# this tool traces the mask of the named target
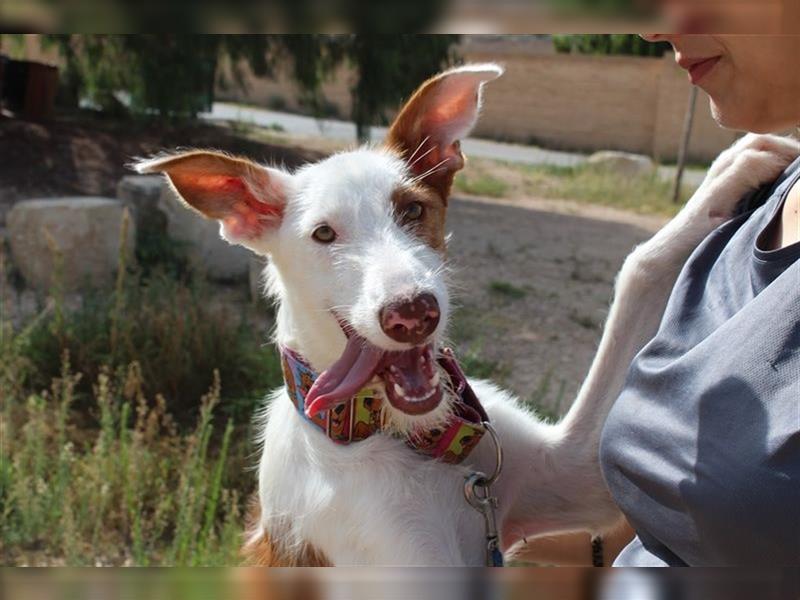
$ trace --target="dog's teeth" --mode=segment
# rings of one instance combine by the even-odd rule
[[[393,388],[396,395],[397,395],[402,398],[406,398],[406,394],[404,390],[397,384],[395,383]]]
[[[429,381],[430,385],[435,387],[439,384],[440,380],[439,372],[437,371],[436,371]]]
[[[399,374],[399,370],[396,366],[392,365],[390,367],[390,372],[394,375],[395,375]]]

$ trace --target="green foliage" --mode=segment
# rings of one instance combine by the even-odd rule
[[[105,112],[120,114],[130,109],[135,114],[168,118],[192,118],[199,112],[209,109],[213,100],[218,62],[221,56],[228,56],[234,65],[245,59],[257,75],[269,75],[271,36],[259,36],[164,34],[113,35],[101,34],[73,35],[60,34],[43,36],[43,44],[58,49],[65,61],[64,85],[70,89],[71,102],[75,105],[80,97],[84,96]]]
[[[321,94],[321,83],[345,60],[356,69],[357,77],[353,90],[353,117],[360,139],[367,138],[370,125],[386,121],[385,111],[398,105],[419,83],[454,60],[451,49],[459,37],[454,35],[321,35],[200,35],[196,34],[66,35],[44,35],[44,43],[58,48],[66,62],[65,79],[73,105],[83,94],[105,111],[119,113],[127,110],[118,92],[126,92],[130,100],[130,108],[135,114],[165,117],[192,117],[212,104],[215,82],[225,87],[231,84],[217,72],[220,59],[227,58],[235,84],[244,85],[241,63],[246,63],[257,76],[272,76],[274,63],[292,64],[292,73],[302,93],[301,102],[319,116],[335,116],[334,107]],[[427,23],[433,17],[427,8],[416,15]]]
[[[240,417],[248,416],[266,392],[281,383],[279,359],[273,347],[265,344],[244,319],[221,308],[214,310],[209,305],[210,292],[202,282],[181,283],[162,273],[155,273],[147,279],[135,277],[125,281],[119,294],[88,293],[78,308],[69,311],[60,309],[48,311],[27,329],[13,336],[12,343],[29,366],[18,380],[29,390],[41,389],[58,373],[61,354],[68,351],[76,368],[92,382],[107,365],[114,370],[138,360],[149,393],[164,394],[171,411],[180,415],[195,414],[196,400],[211,383],[213,370],[217,368],[226,383],[223,393],[225,412]],[[88,382],[80,390],[87,392]]]
[[[660,57],[670,49],[670,44],[663,42],[653,43],[645,41],[639,35],[631,34],[579,34],[577,35],[553,35],[553,42],[557,52],[569,53],[615,55],[626,55]]]
[[[554,399],[550,397],[553,390],[553,369],[549,369],[543,376],[526,402],[540,417],[552,423],[557,422],[560,417],[560,412],[565,399],[566,387],[566,381],[561,379],[555,391]]]
[[[127,111],[126,99],[118,94],[127,94],[131,111],[138,114],[166,117],[193,117],[200,111],[208,109],[213,98],[213,88],[218,54],[223,38],[219,36],[166,34],[116,35],[92,35],[60,35],[44,36],[45,44],[55,44],[66,61],[67,84],[75,89],[75,95],[84,96],[105,112],[120,114]]]
[[[458,39],[456,35],[357,35],[343,41],[343,50],[349,61],[357,70],[358,78],[352,90],[353,100],[353,110],[352,119],[356,125],[358,139],[363,140],[369,138],[369,125],[386,121],[385,111],[400,104],[403,99],[410,95],[420,83],[454,60],[451,49]]]
[[[525,169],[542,183],[538,191],[539,195],[550,195],[561,198],[615,207],[640,213],[668,215],[674,215],[688,198],[685,192],[677,205],[671,200],[672,184],[655,173],[648,175],[623,176],[612,171],[595,167],[587,164],[574,167],[532,167]]]
[[[92,411],[97,415],[99,426],[88,431],[74,409],[82,376],[73,372],[68,352],[64,354],[59,374],[46,391],[26,397],[5,394],[0,410],[2,441],[0,448],[0,547],[6,564],[38,564],[61,559],[68,565],[122,564],[143,565],[235,565],[240,544],[242,498],[226,475],[234,429],[230,420],[212,450],[213,412],[220,400],[220,380],[216,372],[210,390],[200,399],[200,418],[190,435],[179,435],[162,396],[146,398],[140,365],[135,362],[115,373],[103,368],[91,388]]]
[[[525,290],[509,282],[503,281],[491,281],[489,285],[489,291],[494,294],[497,295],[514,300],[523,298],[528,294]]]
[[[88,288],[78,306],[68,309],[64,305],[59,273],[62,258],[57,248],[53,248],[54,274],[50,301],[37,318],[19,331],[13,331],[10,324],[1,322],[0,357],[0,383],[13,386],[21,394],[36,393],[60,373],[63,353],[69,353],[73,364],[85,378],[80,393],[88,394],[90,385],[106,368],[115,372],[136,361],[145,379],[147,393],[164,395],[171,411],[185,418],[195,413],[197,399],[213,384],[213,372],[218,371],[225,381],[223,410],[232,416],[249,418],[254,407],[268,391],[282,382],[279,357],[272,345],[267,345],[237,308],[230,312],[225,305],[214,308],[208,300],[213,295],[205,282],[192,276],[185,267],[185,256],[172,248],[166,256],[168,262],[159,262],[159,252],[168,244],[159,238],[157,226],[145,228],[149,235],[138,241],[141,263],[133,270],[126,265],[126,253],[120,247],[116,285],[112,294]],[[127,236],[127,217],[122,224],[121,239]]]
[[[263,343],[243,320],[209,306],[210,292],[202,282],[175,280],[154,263],[148,275],[127,273],[124,252],[120,252],[116,290],[110,294],[89,293],[75,309],[66,307],[58,276],[60,256],[54,249],[55,281],[49,303],[34,320],[17,330],[0,320],[0,547],[6,563],[35,564],[58,560],[70,565],[235,565],[242,526],[242,504],[253,484],[245,468],[250,459],[250,432],[233,422],[247,422],[267,391],[282,382],[278,354]],[[214,427],[213,412],[228,414],[224,430]]]
[[[282,96],[274,94],[268,98],[267,102],[267,106],[270,110],[279,111],[285,111],[287,107],[287,103],[286,99]]]
[[[456,190],[464,193],[481,196],[495,198],[501,198],[507,195],[509,187],[507,183],[500,179],[487,175],[476,175],[459,172],[456,177],[454,184]]]
[[[644,214],[674,216],[695,189],[686,182],[677,204],[672,201],[672,181],[656,169],[651,173],[627,175],[586,162],[574,166],[528,165],[488,159],[472,159],[470,163],[468,182],[496,179],[505,183],[504,199],[533,198],[562,199],[573,202],[602,205]],[[455,188],[464,191],[464,179],[455,178]]]
[[[377,35],[373,34],[335,35],[316,35],[279,36],[285,55],[291,57],[294,68],[294,77],[303,93],[301,103],[319,116],[336,116],[320,91],[322,83],[343,61],[353,67],[357,75],[355,83],[351,91],[353,100],[352,119],[356,125],[358,139],[368,139],[370,125],[387,123],[386,111],[397,106],[423,81],[456,59],[451,50],[459,37],[455,35]],[[431,17],[430,9],[441,4],[437,2],[418,13],[426,23]]]

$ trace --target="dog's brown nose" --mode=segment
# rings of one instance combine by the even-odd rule
[[[402,343],[421,344],[435,331],[440,319],[440,311],[438,301],[432,293],[422,293],[410,299],[400,300],[389,303],[381,309],[379,316],[381,327],[385,334],[394,340]]]

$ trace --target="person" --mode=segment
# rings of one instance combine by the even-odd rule
[[[795,160],[776,181],[748,199],[740,214],[715,229],[690,255],[673,288],[656,335],[633,359],[624,386],[607,419],[600,444],[600,459],[607,487],[637,534],[616,559],[615,566],[673,566],[800,565],[800,160]],[[800,124],[800,72],[794,66],[800,56],[800,36],[735,36],[663,34],[644,36],[646,40],[671,42],[677,60],[693,82],[708,94],[715,119],[724,127],[755,133],[784,132]]]

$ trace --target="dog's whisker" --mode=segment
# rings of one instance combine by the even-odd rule
[[[419,151],[430,138],[430,134],[424,138],[412,153],[410,156],[405,159],[412,164],[412,165],[416,163],[411,163],[418,151]]]
[[[409,164],[408,167],[410,169],[418,162],[432,152],[435,148],[435,146],[431,146],[428,150],[415,159],[412,163]]]
[[[416,183],[426,178],[442,169],[443,165],[451,158],[447,157],[435,165],[427,171],[417,176],[412,179],[412,183]]]

